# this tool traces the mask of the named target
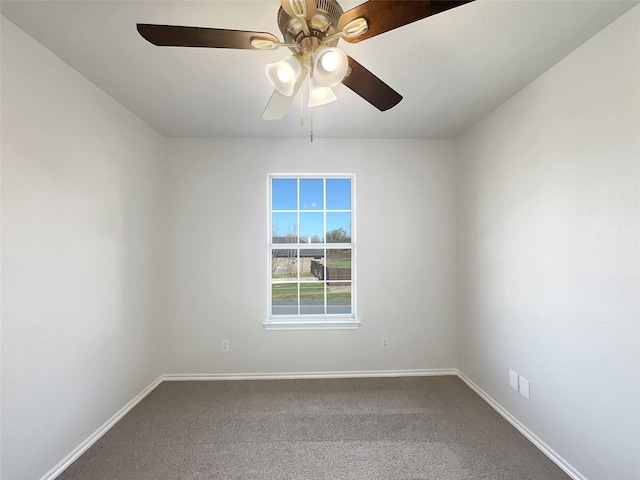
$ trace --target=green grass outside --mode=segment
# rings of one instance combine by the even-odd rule
[[[344,259],[332,259],[327,261],[327,268],[351,268],[351,260],[350,258],[346,258]]]
[[[284,283],[282,284],[272,284],[272,301],[292,301],[297,302],[298,296],[297,283]],[[300,283],[300,295],[302,302],[313,301],[323,302],[324,298],[324,283],[320,282],[314,282],[312,283]],[[340,300],[351,300],[351,295],[350,289],[346,289],[334,291],[330,288],[328,293],[329,301]]]

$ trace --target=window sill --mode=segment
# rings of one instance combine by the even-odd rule
[[[263,323],[264,328],[267,330],[328,330],[332,329],[336,330],[341,329],[357,329],[361,325],[360,321],[354,318],[344,319],[310,320],[300,319],[290,320],[270,319]]]

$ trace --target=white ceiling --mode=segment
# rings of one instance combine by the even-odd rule
[[[191,1],[1,1],[2,14],[162,134],[169,137],[190,136],[300,137],[309,135],[309,113],[305,107],[305,128],[300,127],[300,101],[296,101],[284,120],[264,121],[260,117],[272,90],[264,75],[264,66],[283,57],[289,50],[265,51],[164,47],[155,47],[139,36],[135,23],[151,23],[211,27],[270,32],[282,39],[276,21],[279,0]],[[341,84],[334,89],[339,101],[314,109],[314,130],[316,137],[367,138],[454,138],[639,2],[635,1],[597,0],[479,0],[356,44],[341,41],[339,46],[405,97],[401,103],[387,112],[380,112]],[[342,0],[341,4],[346,11],[362,1]]]

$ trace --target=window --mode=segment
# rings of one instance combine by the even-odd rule
[[[270,254],[268,319],[264,326],[275,328],[355,328],[358,324],[355,314],[354,176],[269,176],[270,203],[269,214],[269,234]]]

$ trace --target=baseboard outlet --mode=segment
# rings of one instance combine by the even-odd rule
[[[271,373],[248,373],[226,374],[166,374],[161,377],[163,381],[212,381],[235,380],[266,380],[289,379],[314,379],[347,378],[388,377],[431,376],[436,376],[457,375],[457,369],[431,369],[429,370],[394,370],[372,371],[344,371],[322,372],[293,372]]]
[[[456,375],[474,391],[498,413],[538,448],[543,453],[568,475],[574,480],[588,480],[582,474],[530,430],[489,395],[485,392],[463,373],[458,370]]]
[[[162,376],[160,376],[123,407],[113,416],[85,440],[68,455],[39,480],[53,480],[58,476],[105,434],[122,418],[150,393],[163,381]]]

